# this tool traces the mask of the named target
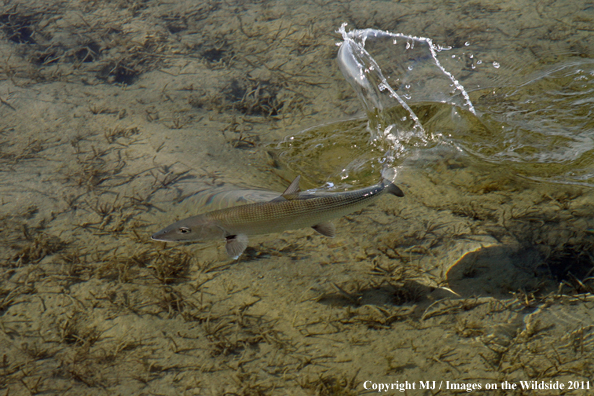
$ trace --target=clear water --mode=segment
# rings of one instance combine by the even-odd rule
[[[505,394],[500,383],[532,379],[593,387],[594,341],[592,309],[594,240],[593,152],[594,8],[588,1],[507,2],[349,1],[174,2],[130,1],[99,2],[9,3],[0,7],[0,376],[0,388],[8,394],[335,395],[368,394],[373,383],[414,383],[418,395],[421,380],[500,387],[489,394]],[[177,245],[151,242],[150,235],[175,220],[224,206],[264,200],[277,196],[298,173],[302,175],[302,189],[340,190],[374,184],[382,175],[392,179],[405,191],[405,198],[385,197],[378,204],[336,221],[337,237],[329,239],[304,230],[254,237],[239,262],[227,259],[221,243]]]
[[[496,70],[488,74],[477,68],[483,61],[472,61],[469,72],[459,81],[443,64],[461,73],[456,64],[469,55],[456,53],[453,48],[435,45],[430,39],[371,29],[346,31],[344,24],[341,29],[343,39],[338,54],[338,64],[345,78],[354,89],[367,116],[367,131],[358,130],[352,134],[352,121],[323,126],[314,131],[310,129],[281,142],[281,156],[292,159],[301,172],[309,173],[301,164],[308,151],[318,151],[317,161],[324,163],[322,147],[326,147],[328,159],[336,157],[332,150],[350,145],[352,152],[339,155],[346,164],[339,172],[341,180],[360,180],[362,174],[374,174],[372,170],[382,164],[383,168],[398,167],[411,155],[423,155],[424,150],[437,146],[448,146],[462,151],[477,161],[496,166],[503,171],[534,180],[567,184],[579,184],[592,187],[594,166],[594,132],[592,120],[592,94],[594,90],[594,63],[590,60],[567,60],[528,74],[503,68],[496,60],[487,66]],[[366,160],[361,160],[361,150],[367,154]],[[370,183],[369,178],[362,178],[362,183]],[[334,133],[326,133],[332,127]],[[367,134],[368,142],[362,141]]]

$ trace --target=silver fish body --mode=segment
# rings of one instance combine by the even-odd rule
[[[358,190],[336,193],[315,194],[299,192],[299,175],[282,195],[268,202],[247,204],[213,211],[179,221],[154,234],[151,239],[162,241],[200,241],[225,238],[227,242],[226,248],[229,255],[236,258],[247,248],[248,236],[280,232],[312,226],[318,233],[331,237],[335,234],[334,226],[329,221],[358,210],[372,203],[385,192],[398,196],[404,195],[398,187],[386,179],[375,185]]]

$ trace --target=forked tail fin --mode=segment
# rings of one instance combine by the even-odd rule
[[[404,195],[403,191],[397,186],[387,179],[384,179],[382,183],[383,183],[384,187],[387,191],[389,193],[399,197],[403,197]]]

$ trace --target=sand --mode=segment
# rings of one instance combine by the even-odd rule
[[[276,159],[277,143],[310,127],[362,118],[361,105],[335,65],[339,25],[346,21],[352,29],[370,27],[428,37],[439,43],[470,50],[474,57],[526,75],[564,60],[593,57],[592,7],[584,2],[468,2],[460,3],[361,1],[331,2],[164,2],[159,1],[105,1],[12,2],[1,6],[0,119],[0,395],[347,395],[377,393],[377,383],[409,383],[411,395],[450,394],[474,385],[476,394],[565,394],[569,385],[594,387],[592,375],[594,339],[593,294],[594,198],[590,187],[531,182],[451,150],[432,150],[403,164],[396,181],[406,194],[405,198],[385,197],[378,204],[336,221],[337,236],[329,240],[308,229],[255,237],[239,261],[228,260],[221,243],[178,245],[152,242],[149,235],[174,221],[196,213],[201,192],[221,188],[260,188],[282,192],[297,172],[303,173],[303,189],[339,181],[341,162],[298,157],[297,151]],[[502,381],[517,385],[528,380],[563,382],[565,390],[502,390]],[[484,71],[495,86],[507,84],[492,67]],[[462,67],[452,72],[472,85],[473,75]],[[422,381],[436,381],[436,389],[420,389]],[[496,94],[481,94],[482,103],[498,100]]]

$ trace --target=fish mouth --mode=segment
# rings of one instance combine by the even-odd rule
[[[171,240],[168,239],[163,239],[162,236],[163,234],[161,232],[157,232],[151,236],[151,239],[157,241],[162,241],[166,242]]]
[[[170,236],[166,236],[165,237],[166,233],[161,231],[156,233],[151,236],[151,240],[157,241],[168,242],[192,242],[183,239]]]

